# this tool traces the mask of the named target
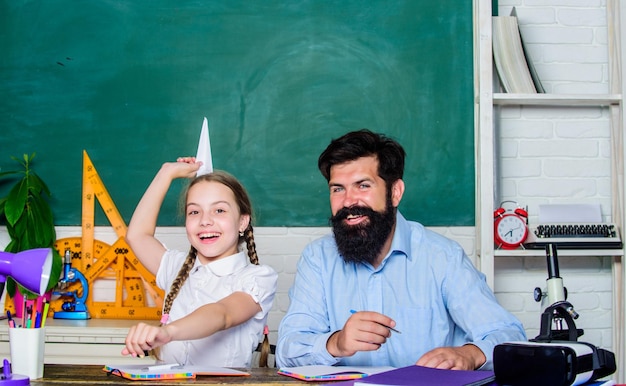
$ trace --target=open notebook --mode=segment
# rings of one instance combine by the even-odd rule
[[[102,369],[109,374],[132,380],[154,380],[177,379],[183,379],[196,378],[197,375],[218,376],[249,376],[249,373],[222,367],[197,366],[161,365],[148,366],[139,364],[141,365],[107,365]]]

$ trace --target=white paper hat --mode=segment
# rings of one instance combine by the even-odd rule
[[[205,116],[203,123],[200,136],[196,157],[196,161],[200,161],[204,163],[197,172],[197,176],[210,173],[213,171],[213,167],[211,150],[210,139],[208,129],[208,122]]]

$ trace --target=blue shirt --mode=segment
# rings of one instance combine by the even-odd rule
[[[493,293],[486,283],[484,275],[476,269],[459,244],[425,228],[421,224],[407,221],[398,211],[395,230],[390,251],[378,268],[366,263],[345,263],[338,251],[332,234],[323,237],[306,246],[298,263],[295,281],[289,292],[290,306],[280,325],[276,356],[278,367],[312,365],[392,366],[401,367],[412,365],[424,354],[434,348],[456,346],[471,342],[482,350],[488,360],[481,369],[491,369],[494,345],[507,341],[527,341],[523,327],[519,320],[499,305]],[[393,333],[378,350],[358,352],[350,357],[335,358],[327,352],[326,343],[331,334],[343,328],[351,309],[359,311],[375,311],[393,318],[401,334]]]

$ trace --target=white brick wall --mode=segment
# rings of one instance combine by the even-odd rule
[[[496,133],[498,152],[496,188],[499,201],[510,199],[528,207],[530,223],[537,223],[538,205],[549,203],[601,203],[604,220],[611,222],[611,187],[610,134],[608,109],[596,107],[545,107],[513,106],[500,108]],[[523,38],[546,92],[558,94],[608,94],[608,60],[606,1],[564,0],[499,0],[499,15],[508,15],[515,5]],[[568,299],[581,315],[575,324],[586,331],[581,340],[609,349],[612,345],[612,290],[611,257],[559,257],[560,273],[568,290]],[[534,302],[532,291],[537,285],[545,290],[547,270],[545,257],[495,257],[495,291],[499,301],[521,319],[530,338],[538,334],[541,311],[547,305]]]

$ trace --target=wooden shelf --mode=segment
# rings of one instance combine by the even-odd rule
[[[583,256],[581,257],[593,256],[597,257],[610,256],[623,256],[624,254],[623,249],[562,249],[558,251],[558,257],[576,257]],[[530,249],[504,250],[500,249],[493,252],[496,257],[545,257],[546,255],[545,251],[541,249]]]
[[[542,94],[521,94],[499,93],[493,93],[493,105],[525,105],[548,106],[602,106],[619,105],[622,101],[622,94],[596,94]]]

